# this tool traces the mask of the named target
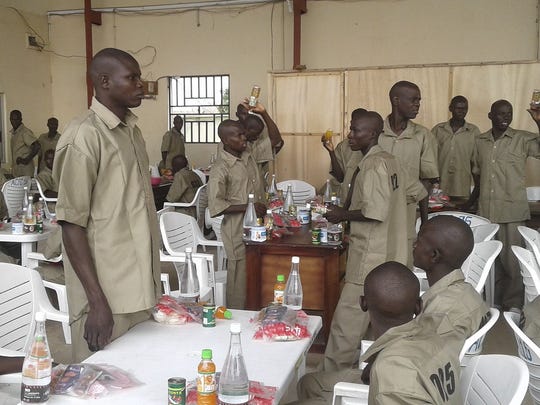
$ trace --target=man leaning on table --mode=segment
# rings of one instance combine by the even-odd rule
[[[159,237],[156,212],[151,189],[148,168],[149,164],[144,141],[136,124],[137,118],[128,108],[140,106],[143,95],[140,69],[136,60],[124,51],[108,47],[95,55],[90,68],[90,73],[96,95],[88,112],[70,123],[58,143],[53,174],[58,186],[57,218],[62,228],[65,256],[64,262],[73,346],[73,361],[81,361],[95,351],[99,350],[134,326],[150,317],[150,311],[160,293]]]

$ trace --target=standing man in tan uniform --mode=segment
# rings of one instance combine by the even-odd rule
[[[172,159],[178,155],[185,155],[185,141],[183,133],[181,132],[183,125],[183,118],[178,114],[173,121],[173,127],[163,135],[161,148],[163,168],[172,169]]]
[[[11,143],[12,161],[12,173],[14,177],[27,176],[34,177],[34,166],[33,159],[40,150],[40,145],[34,136],[32,131],[26,127],[22,122],[22,113],[18,110],[14,110],[10,112],[10,122],[12,126],[10,132],[12,135]]]
[[[131,55],[118,49],[106,48],[95,55],[90,67],[90,73],[96,95],[88,112],[70,123],[58,143],[53,173],[59,189],[56,211],[58,222],[62,226],[63,242],[66,255],[64,263],[72,332],[74,361],[79,362],[123,334],[136,324],[150,318],[151,311],[161,293],[159,253],[159,235],[156,212],[150,183],[149,164],[142,134],[136,124],[137,118],[129,109],[141,105],[143,90],[139,65]]]
[[[354,356],[367,330],[369,323],[369,316],[361,310],[358,299],[363,293],[364,281],[367,274],[376,266],[390,260],[406,263],[407,253],[406,191],[404,186],[406,182],[396,158],[383,150],[377,143],[383,126],[383,119],[375,112],[366,112],[353,118],[348,139],[352,151],[362,151],[363,157],[352,176],[350,189],[343,207],[330,206],[326,218],[332,222],[350,221],[350,232],[345,283],[333,317],[329,338],[326,347],[324,362],[324,371],[333,371],[350,367],[354,361]]]
[[[188,161],[186,157],[182,155],[177,155],[172,160],[172,168],[174,176],[173,182],[165,199],[170,202],[189,203],[194,199],[197,191],[203,184],[200,177],[189,168]],[[193,217],[196,217],[196,207],[176,207],[176,211],[184,213]]]
[[[440,177],[440,188],[454,201],[463,203],[469,198],[471,190],[472,169],[474,152],[475,139],[480,133],[478,127],[464,120],[468,111],[468,100],[463,96],[459,95],[452,98],[449,107],[452,116],[449,121],[440,123],[433,127],[432,132],[436,139],[438,144],[438,165]]]
[[[212,217],[224,214],[221,230],[224,246],[228,260],[227,271],[227,289],[226,294],[227,306],[236,309],[241,309],[245,308],[246,290],[246,267],[245,246],[242,239],[243,231],[243,219],[247,206],[249,194],[254,194],[255,208],[259,217],[264,216],[266,209],[262,202],[264,198],[264,190],[256,163],[250,153],[246,151],[248,144],[245,134],[245,129],[239,122],[231,120],[225,120],[218,126],[218,133],[223,144],[223,149],[217,162],[212,166],[208,186],[208,197],[210,213]]]
[[[58,131],[58,119],[54,117],[48,118],[47,125],[49,131],[40,135],[38,141],[40,145],[40,149],[38,157],[38,171],[43,170],[46,166],[44,160],[44,156],[45,152],[51,149],[54,151],[61,135]]]
[[[510,128],[513,116],[513,106],[506,100],[498,100],[492,104],[488,117],[492,123],[492,129],[480,135],[476,139],[473,174],[477,176],[475,188],[465,208],[470,208],[479,197],[478,214],[501,226],[496,236],[504,245],[496,264],[495,303],[505,310],[519,311],[523,306],[524,290],[518,262],[511,250],[512,245],[521,246],[523,242],[517,228],[530,218],[530,214],[525,185],[525,170],[527,157],[540,158],[539,135]],[[540,129],[540,110],[538,106],[531,105],[529,113]]]
[[[392,111],[384,123],[384,130],[379,139],[379,145],[386,151],[396,156],[402,166],[406,170],[410,183],[421,179],[429,192],[431,187],[430,183],[435,181],[439,176],[437,164],[437,148],[435,139],[428,129],[411,121],[418,115],[421,97],[420,90],[416,84],[406,81],[400,81],[393,85],[389,93]],[[412,246],[416,236],[415,226],[416,222],[416,208],[419,204],[422,223],[427,220],[428,210],[428,197],[421,199],[419,203],[415,197],[407,195],[407,212],[409,255],[407,263],[408,267],[412,268]]]

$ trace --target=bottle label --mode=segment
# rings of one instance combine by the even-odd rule
[[[50,386],[48,383],[45,385],[39,385],[28,383],[27,384],[24,380],[21,385],[21,401],[24,403],[42,403],[48,401],[50,394]]]
[[[284,291],[282,290],[274,290],[274,302],[279,304],[283,304],[284,296]]]
[[[199,371],[197,379],[197,392],[201,394],[211,394],[215,393],[216,389],[216,381],[215,372],[208,373],[200,372]]]
[[[203,327],[214,327],[216,326],[215,315],[215,306],[211,305],[204,305],[203,308],[203,312],[202,323]]]

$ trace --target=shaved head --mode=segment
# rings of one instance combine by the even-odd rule
[[[90,76],[94,86],[96,89],[98,86],[99,80],[101,76],[105,75],[110,76],[118,66],[118,65],[123,63],[128,64],[138,64],[134,57],[124,51],[114,48],[106,48],[99,51],[94,57],[90,66]]]
[[[218,135],[222,140],[222,142],[224,137],[228,137],[229,135],[233,133],[234,129],[238,128],[242,128],[243,129],[242,125],[237,121],[228,119],[221,122],[218,127]]]
[[[402,94],[402,90],[406,89],[417,90],[419,91],[419,87],[415,84],[411,82],[407,81],[399,81],[392,86],[389,92],[389,96],[391,101],[394,97],[398,97]]]
[[[494,114],[497,112],[498,108],[504,106],[508,106],[512,109],[512,105],[509,101],[502,99],[494,102],[491,106],[490,112],[493,114]]]

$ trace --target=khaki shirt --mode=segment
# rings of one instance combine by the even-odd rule
[[[172,169],[172,160],[175,156],[180,155],[185,155],[184,135],[173,127],[163,135],[161,147],[161,152],[167,152],[167,155],[165,164],[165,168]]]
[[[33,160],[26,165],[16,163],[18,157],[26,158],[31,152],[30,144],[31,146],[36,140],[32,131],[21,124],[15,131],[11,128],[10,132],[12,135],[11,143],[12,161],[12,172],[14,177],[27,176],[34,177],[34,164]]]
[[[59,139],[60,139],[61,134],[57,132],[53,138],[49,138],[48,133],[41,134],[38,139],[40,145],[40,149],[39,154],[41,161],[40,167],[38,168],[41,172],[46,166],[44,160],[45,152],[50,149],[55,150]]]
[[[396,158],[386,152],[379,146],[375,144],[358,164],[359,171],[353,186],[351,204],[349,210],[361,210],[362,215],[372,221],[351,221],[349,247],[346,272],[346,281],[352,283],[363,285],[366,275],[376,266],[391,260],[405,264],[407,260],[407,227],[405,187],[402,186],[402,171]]]
[[[370,372],[369,405],[416,404],[463,404],[460,389],[460,364],[458,358],[462,343],[451,335],[442,337],[436,332],[440,329],[448,329],[443,325],[449,321],[443,314],[424,314],[407,323],[390,329],[372,344],[359,361],[365,361],[377,353]]]
[[[248,203],[248,194],[254,193],[254,202],[264,202],[264,189],[256,163],[250,153],[245,151],[239,159],[222,149],[221,156],[211,168],[208,186],[208,198],[210,214],[213,217],[219,215],[230,206]],[[225,214],[222,224],[222,236],[227,257],[233,260],[240,260],[245,258],[245,249],[242,238],[244,213],[236,213],[234,214]]]
[[[467,122],[454,133],[450,125],[449,121],[437,124],[437,125],[431,130],[438,143],[438,165],[440,177],[440,188],[447,194],[451,196],[462,197],[469,197],[471,190],[471,176],[474,153],[475,137],[481,134],[477,126]]]
[[[360,151],[353,151],[348,143],[348,139],[343,139],[335,148],[335,154],[338,162],[344,173],[343,181],[340,184],[338,196],[340,197],[342,205],[346,200],[352,178],[355,171],[363,157],[363,153]]]
[[[437,162],[437,150],[435,138],[428,129],[412,121],[408,121],[406,129],[399,135],[395,134],[391,128],[388,116],[384,122],[384,130],[379,137],[379,144],[383,149],[397,157],[402,167],[407,169],[410,180],[419,179],[429,179],[439,177]]]
[[[506,223],[523,221],[530,219],[530,212],[526,193],[525,178],[526,158],[531,157],[540,158],[540,150],[538,142],[538,135],[528,132],[513,129],[509,127],[496,142],[493,137],[491,130],[484,133],[476,138],[473,173],[480,176],[480,190],[478,214],[489,219],[495,223]]]
[[[194,198],[199,187],[203,185],[199,176],[187,167],[183,168],[174,175],[174,179],[172,184],[166,197],[167,201],[171,202],[190,203]],[[187,213],[192,216],[195,216],[196,208],[191,206],[188,210],[178,210]]]
[[[523,331],[536,345],[540,346],[540,297],[536,297],[532,302],[527,303],[524,307],[523,313],[524,321]]]
[[[125,123],[94,98],[89,111],[69,124],[57,145],[53,176],[58,185],[58,201],[56,207],[56,214],[59,221],[65,221],[85,228],[92,257],[100,284],[111,308],[113,314],[130,313],[152,308],[161,293],[159,253],[160,238],[148,167],[149,163],[142,134],[136,124],[137,117],[129,111]],[[86,294],[69,261],[64,261],[70,318],[78,318],[87,306]]]
[[[49,168],[45,166],[38,174],[36,178],[41,186],[43,191],[44,192],[48,190],[56,192],[58,191],[58,188],[54,180],[52,172]]]
[[[482,298],[469,283],[465,282],[463,273],[460,269],[456,269],[439,280],[424,293],[422,297],[423,303],[423,314],[434,314],[439,313],[446,314],[454,330],[461,334],[464,340],[472,335],[479,329],[489,310]]]

